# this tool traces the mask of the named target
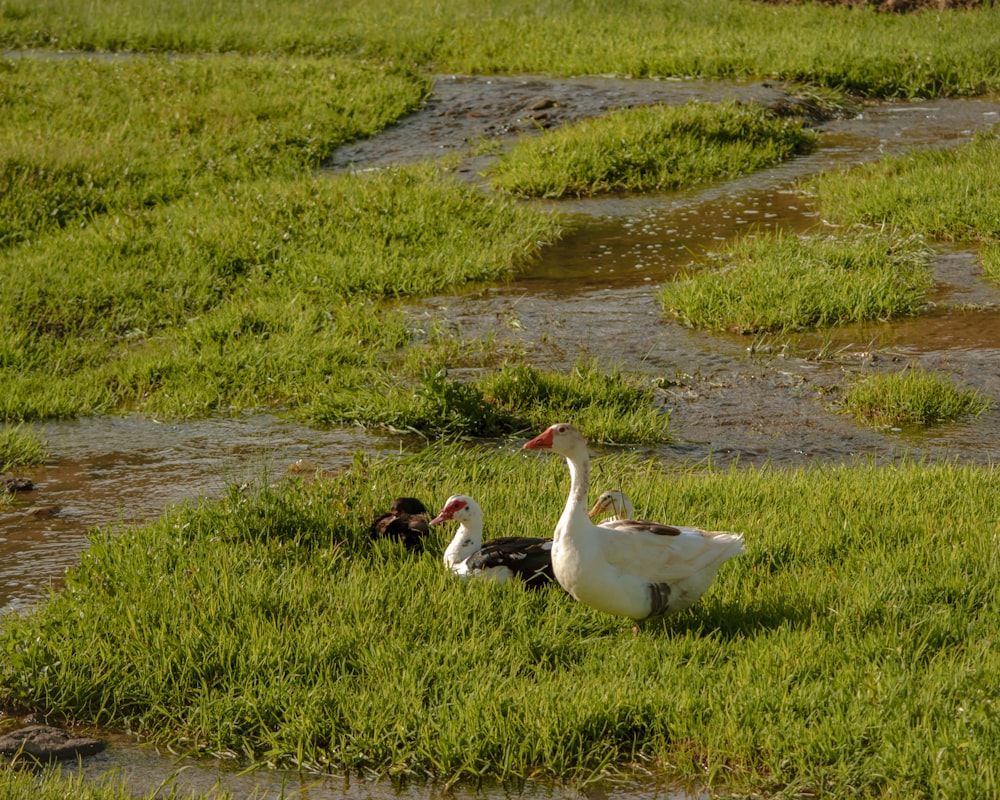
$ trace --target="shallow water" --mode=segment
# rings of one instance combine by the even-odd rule
[[[663,385],[662,402],[670,411],[674,443],[655,451],[660,458],[793,465],[815,460],[844,460],[859,456],[956,458],[984,463],[1000,458],[1000,409],[994,408],[973,420],[933,427],[920,433],[875,431],[834,412],[838,391],[853,374],[911,363],[940,369],[996,398],[1000,393],[1000,288],[983,280],[975,252],[950,246],[938,248],[933,306],[918,317],[885,323],[848,326],[816,334],[759,339],[691,330],[663,317],[656,295],[660,285],[735,236],[773,228],[801,232],[832,232],[806,197],[796,192],[796,182],[807,176],[918,147],[954,144],[1000,121],[1000,104],[986,100],[943,101],[867,107],[857,117],[825,123],[817,152],[739,180],[683,192],[560,202],[559,209],[576,214],[579,228],[550,250],[531,272],[508,285],[411,304],[411,313],[447,318],[471,337],[489,334],[529,352],[535,364],[566,370],[583,358],[646,373]]]
[[[512,283],[408,304],[414,315],[447,318],[471,338],[488,333],[525,349],[536,365],[565,369],[585,358],[646,373],[659,384],[660,401],[669,409],[675,441],[650,453],[661,459],[789,465],[854,458],[945,457],[982,463],[1000,461],[1000,410],[917,434],[873,431],[833,411],[838,388],[855,373],[912,362],[947,371],[995,397],[1000,397],[1000,289],[981,280],[974,252],[941,247],[933,309],[915,319],[855,326],[819,334],[759,340],[687,329],[664,318],[655,297],[659,284],[728,239],[752,229],[823,230],[827,227],[794,184],[804,176],[920,146],[948,146],[1000,121],[1000,103],[984,100],[944,100],[868,107],[852,118],[827,122],[817,152],[744,179],[684,192],[563,202],[558,207],[577,216],[577,230],[546,251],[532,271]],[[0,513],[0,610],[21,610],[44,597],[86,546],[89,527],[154,518],[168,504],[221,493],[227,486],[283,473],[301,459],[327,471],[349,463],[354,451],[398,448],[400,441],[352,430],[317,430],[264,414],[166,424],[130,416],[44,424],[41,430],[53,453],[51,463],[25,473],[38,485]],[[437,96],[429,106],[378,138],[338,150],[329,168],[365,169],[444,154],[458,155],[456,172],[474,182],[490,159],[467,153],[481,139],[508,137],[625,105],[732,97],[773,102],[784,96],[780,85],[595,79],[556,82],[537,78],[449,78],[440,79]],[[425,787],[397,791],[385,785],[268,771],[241,776],[224,761],[182,760],[122,740],[84,766],[88,776],[120,769],[139,791],[174,777],[179,786],[204,791],[222,785],[239,797],[435,797],[441,791]],[[647,785],[596,790],[590,797],[681,798],[683,791]],[[546,786],[486,791],[487,797],[577,797]]]
[[[389,782],[265,769],[242,771],[235,760],[198,759],[175,755],[146,746],[137,747],[126,740],[113,740],[104,752],[87,760],[82,766],[83,775],[96,781],[108,776],[122,778],[134,792],[146,792],[151,787],[177,788],[182,798],[193,792],[210,795],[228,791],[235,800],[250,798],[254,800],[437,800],[460,797],[470,800],[638,800],[703,800],[707,795],[697,790],[665,785],[652,779],[589,785],[581,789],[536,782],[526,782],[482,787],[449,789],[439,785],[414,782],[396,786]]]
[[[165,507],[201,496],[218,496],[229,486],[283,474],[300,460],[307,471],[310,463],[328,470],[348,464],[357,449],[376,449],[381,443],[357,430],[317,430],[264,414],[228,418],[166,423],[136,416],[92,418],[47,423],[37,428],[53,452],[53,460],[44,467],[19,471],[35,480],[36,490],[18,494],[12,507],[0,510],[0,606],[8,611],[32,604],[47,592],[50,584],[56,588],[66,568],[76,564],[87,543],[86,531],[96,526],[142,521],[157,517]]]

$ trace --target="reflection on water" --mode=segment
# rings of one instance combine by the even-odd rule
[[[725,183],[657,195],[641,194],[562,201],[555,206],[561,211],[578,216],[580,228],[547,253],[528,278],[554,283],[564,281],[563,293],[602,287],[631,287],[667,281],[732,238],[763,230],[832,232],[832,228],[824,224],[810,198],[796,190],[800,180],[821,172],[848,167],[889,154],[899,154],[919,147],[948,145],[968,140],[973,133],[1000,123],[1000,103],[978,100],[941,100],[925,106],[874,105],[855,118],[824,123],[818,150],[772,168]]]
[[[578,226],[545,256],[527,275],[515,282],[515,286],[561,294],[574,294],[598,288],[623,289],[643,286],[650,290],[718,250],[722,244],[736,236],[775,228],[805,230],[816,224],[818,216],[806,198],[788,191],[751,189],[746,193],[735,192],[728,183],[728,189],[716,188],[707,190],[649,197],[641,208],[632,209],[632,201],[601,199],[573,201],[559,207],[577,214]]]

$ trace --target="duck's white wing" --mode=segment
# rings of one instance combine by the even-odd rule
[[[686,579],[703,571],[715,572],[723,562],[745,551],[743,537],[737,534],[705,531],[695,528],[664,525],[645,521],[620,520],[600,527],[605,531],[601,538],[601,552],[606,561],[621,572],[653,582],[673,582]]]

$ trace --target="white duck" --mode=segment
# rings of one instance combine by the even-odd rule
[[[598,524],[602,527],[614,527],[617,522],[625,520],[633,520],[635,516],[635,509],[629,497],[619,490],[609,490],[602,493],[588,514],[591,520],[595,520],[610,512],[610,516]]]
[[[551,556],[552,538],[510,537],[495,538],[483,543],[483,511],[472,498],[462,495],[449,497],[440,513],[429,523],[436,526],[452,519],[461,524],[444,554],[444,563],[453,572],[463,578],[486,577],[501,584],[515,577],[522,579],[528,587],[535,588],[554,581]]]
[[[585,439],[574,426],[563,423],[554,425],[524,445],[524,449],[547,449],[565,456],[571,475],[571,487],[564,510],[556,526],[552,551],[553,570],[559,583],[577,600],[605,612],[639,620],[676,612],[691,605],[707,590],[722,563],[745,550],[742,535],[665,525],[644,521],[621,520],[612,528],[594,525],[588,516],[586,503],[590,474],[590,462]]]

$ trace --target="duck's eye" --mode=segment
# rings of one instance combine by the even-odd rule
[[[558,433],[565,433],[567,429],[565,425],[561,426],[559,426],[557,430]]]

